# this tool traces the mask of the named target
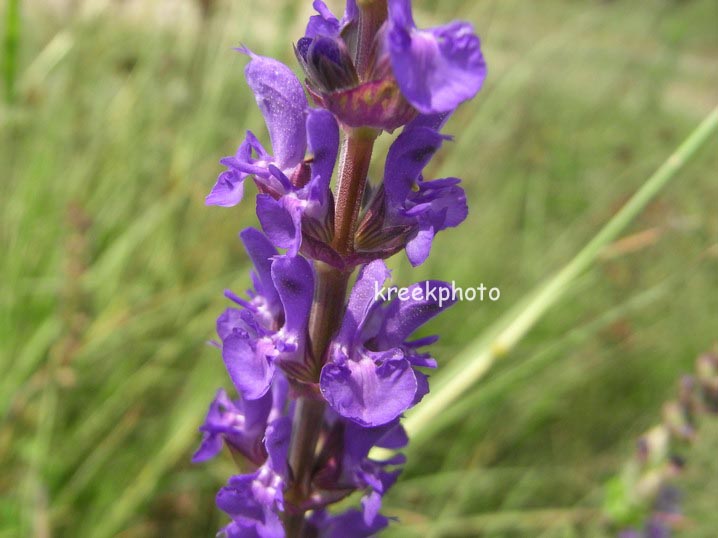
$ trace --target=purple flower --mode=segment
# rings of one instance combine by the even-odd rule
[[[328,362],[321,371],[320,388],[323,395],[336,412],[362,426],[371,427],[389,423],[419,401],[428,391],[427,377],[415,367],[435,367],[435,361],[430,355],[418,352],[418,348],[432,342],[433,338],[407,343],[407,338],[419,327],[454,302],[453,298],[439,302],[440,293],[449,292],[449,285],[442,282],[428,281],[406,288],[407,296],[390,301],[377,297],[390,274],[383,261],[377,260],[365,266],[360,273],[351,294],[342,326],[330,346]]]
[[[205,461],[217,455],[223,447],[223,439],[232,449],[241,453],[250,461],[258,465],[262,463],[266,456],[262,442],[272,402],[272,395],[268,392],[265,396],[253,401],[231,400],[223,389],[219,389],[211,404],[205,421],[199,429],[204,433],[202,443],[191,460],[196,463]]]
[[[239,235],[254,266],[251,289],[243,297],[224,291],[234,304],[217,318],[218,349],[240,398],[232,401],[222,389],[216,394],[201,428],[203,439],[193,461],[205,461],[226,447],[249,460],[251,473],[232,476],[216,496],[217,506],[232,518],[219,534],[226,537],[284,538],[282,512],[287,512],[293,528],[304,517],[304,535],[319,538],[367,538],[386,528],[390,519],[380,514],[384,495],[398,478],[406,458],[400,453],[381,461],[368,457],[373,447],[398,451],[409,441],[399,422],[401,415],[428,394],[428,378],[422,368],[435,368],[436,362],[423,348],[437,340],[436,336],[409,340],[418,328],[456,301],[449,284],[428,280],[400,290],[383,288],[390,275],[383,259],[405,249],[413,266],[427,259],[435,234],[466,219],[466,197],[456,177],[425,181],[422,170],[447,138],[439,132],[455,108],[479,90],[487,73],[478,40],[469,24],[459,22],[421,31],[414,24],[409,0],[347,1],[343,18],[336,18],[322,0],[316,0],[305,34],[295,45],[295,54],[306,76],[306,90],[318,108],[311,108],[303,85],[287,65],[240,48],[250,58],[244,74],[265,121],[270,145],[248,131],[234,156],[220,160],[225,167],[205,202],[230,208],[242,200],[245,179],[251,178],[257,187],[256,213],[263,232],[248,228]],[[376,188],[363,186],[375,136],[404,127],[388,151],[382,183]],[[339,202],[336,207],[330,185],[338,154],[340,125],[347,141],[341,160]],[[356,491],[361,494],[361,507],[333,515],[328,508]],[[330,327],[308,326],[314,302],[332,318]],[[355,268],[364,263],[346,303],[345,286]],[[308,399],[322,397],[329,406],[305,405]],[[307,429],[292,433],[293,423]],[[342,224],[335,238],[334,220]],[[314,323],[328,316],[313,316]]]
[[[328,413],[327,426],[329,431],[313,482],[318,491],[315,496],[320,502],[314,506],[315,514],[309,521],[317,527],[319,536],[337,536],[360,537],[372,535],[388,525],[388,519],[379,514],[382,496],[394,484],[400,472],[399,466],[406,460],[401,454],[384,461],[371,460],[368,455],[373,446],[395,450],[405,447],[408,441],[403,429],[396,420],[382,426],[367,428],[360,426],[333,413]],[[326,504],[335,502],[356,490],[363,490],[365,494],[361,501],[362,511],[352,510],[336,516],[329,516],[323,509]]]
[[[423,30],[419,30],[414,23],[410,0],[389,0],[389,28],[386,39],[394,75],[404,96],[420,112],[424,114],[453,111],[461,103],[475,96],[482,86],[487,72],[478,37],[469,23],[456,21],[443,26]]]
[[[288,255],[296,255],[301,244],[302,215],[306,214],[316,222],[314,228],[326,231],[331,224],[331,197],[329,186],[338,150],[339,140],[338,125],[329,111],[309,109],[302,85],[291,70],[281,62],[253,54],[246,49],[241,49],[252,57],[245,71],[246,79],[255,96],[269,132],[273,154],[266,150],[254,134],[249,131],[234,156],[219,161],[226,166],[206,200],[206,204],[228,207],[238,204],[242,200],[244,179],[253,175],[260,191],[257,203],[258,216],[265,232],[276,246],[289,249]]]
[[[375,195],[357,233],[357,250],[376,252],[378,256],[387,257],[404,247],[411,263],[415,266],[424,262],[429,255],[434,237],[439,231],[459,225],[466,218],[468,211],[465,194],[458,178],[446,178],[426,182],[422,176],[422,171],[442,144],[448,137],[440,134],[436,128],[442,125],[447,116],[419,116],[407,126],[390,147],[385,164],[384,181]]]
[[[207,205],[233,206],[241,201],[243,180],[253,174],[266,190],[280,192],[289,187],[284,181],[287,175],[293,175],[301,172],[300,167],[305,155],[306,143],[305,125],[307,102],[302,85],[290,69],[279,61],[253,54],[247,49],[239,49],[251,58],[245,69],[245,76],[265,120],[272,146],[273,155],[266,151],[254,134],[248,131],[246,137],[233,157],[227,157],[219,161],[229,169],[220,175],[216,184],[206,199]]]
[[[307,148],[311,157],[309,167],[308,180],[290,182],[288,178],[284,184],[291,183],[279,196],[268,194],[259,194],[257,198],[257,215],[264,231],[275,246],[288,249],[287,254],[291,256],[296,255],[302,245],[303,231],[311,243],[329,240],[333,226],[333,200],[330,189],[330,182],[338,151],[339,141],[338,125],[329,111],[312,109],[308,112],[306,122]],[[303,222],[309,224],[303,227]]]
[[[259,231],[250,228],[243,231],[241,236],[250,257],[255,263],[255,292],[248,292],[251,298],[249,302],[229,293],[229,297],[244,309],[229,308],[217,319],[217,331],[221,341],[222,355],[229,375],[242,397],[248,400],[256,400],[265,395],[270,387],[277,365],[300,372],[304,362],[306,329],[314,288],[313,272],[310,264],[302,257],[278,256],[273,246]]]
[[[287,455],[291,431],[291,420],[287,417],[281,417],[270,423],[266,430],[264,445],[268,455],[266,463],[253,473],[244,475],[237,475],[230,478],[226,486],[219,490],[216,498],[217,506],[232,518],[232,523],[219,532],[228,538],[238,536],[255,536],[259,538],[284,538],[284,531],[278,513],[283,510],[283,489],[288,476]]]
[[[369,527],[373,526],[379,518],[383,495],[391,488],[398,478],[401,471],[397,466],[405,463],[405,456],[398,454],[388,460],[382,461],[371,460],[368,456],[371,448],[376,447],[395,450],[405,447],[408,443],[408,439],[404,430],[396,420],[382,426],[371,428],[366,428],[346,420],[344,431],[344,452],[342,464],[342,479],[351,481],[356,489],[368,489],[368,493],[362,498],[362,503],[364,523]]]

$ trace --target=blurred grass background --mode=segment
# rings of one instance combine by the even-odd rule
[[[240,42],[292,64],[290,39],[299,37],[310,10],[309,1],[272,0],[135,2],[7,0],[3,6],[5,99],[0,110],[0,469],[0,537],[212,536],[225,520],[214,507],[214,492],[234,470],[228,458],[197,468],[188,460],[200,437],[196,430],[216,387],[228,384],[219,355],[205,344],[223,307],[222,289],[248,287],[247,262],[235,234],[254,221],[251,196],[236,209],[205,208],[202,201],[220,168],[216,160],[233,152],[247,128],[267,136],[241,73],[245,60],[230,49]],[[402,256],[392,261],[397,284],[428,277],[501,287],[499,303],[460,303],[430,326],[443,337],[434,352],[446,365],[468,342],[577,251],[718,102],[718,4],[713,0],[584,1],[554,0],[416,0],[417,18],[423,27],[456,17],[473,21],[482,37],[491,75],[479,98],[459,111],[446,129],[457,136],[431,165],[429,176],[455,175],[464,178],[472,213],[463,227],[440,234],[429,262],[413,271]],[[661,402],[673,394],[678,376],[718,337],[718,141],[713,140],[628,231],[489,375],[432,426],[432,435],[411,447],[406,473],[386,500],[387,512],[402,518],[387,536],[471,536],[534,537],[602,536],[597,516],[603,483],[631,453],[636,436],[660,418]],[[708,538],[718,535],[715,509],[718,487],[715,432],[704,437],[685,481],[686,512],[694,523],[681,535]],[[390,140],[383,136],[378,156]]]

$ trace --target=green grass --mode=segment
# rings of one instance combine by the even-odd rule
[[[19,53],[12,77],[14,100],[0,110],[0,399],[0,537],[31,536],[211,536],[224,520],[213,506],[214,492],[234,468],[227,458],[198,468],[187,461],[199,438],[196,430],[215,387],[228,385],[219,356],[203,343],[211,336],[225,286],[241,292],[248,284],[245,259],[235,234],[253,221],[251,198],[234,211],[204,207],[203,198],[219,169],[217,159],[232,152],[247,127],[263,134],[262,123],[241,77],[244,60],[230,49],[240,42],[291,62],[290,36],[299,36],[310,3],[273,0],[248,18],[246,2],[221,2],[214,17],[162,25],[108,11],[51,14],[32,4],[17,26]],[[429,173],[463,177],[472,212],[464,227],[440,234],[429,263],[413,271],[401,255],[391,262],[400,284],[430,276],[472,286],[482,282],[502,288],[499,303],[460,303],[430,326],[443,337],[434,351],[444,367],[479,334],[579,251],[717,103],[718,7],[710,0],[629,2],[417,0],[419,21],[427,25],[458,16],[474,22],[483,38],[491,75],[479,99],[461,109],[447,128],[457,139],[444,148]],[[507,356],[411,446],[406,474],[386,500],[387,511],[403,519],[386,536],[593,536],[603,483],[630,454],[636,435],[660,418],[660,407],[698,352],[718,339],[714,315],[718,308],[718,156],[715,136],[624,234],[646,240],[605,253]],[[686,476],[686,511],[695,522],[686,536],[712,538],[715,462],[716,435],[705,435]],[[5,37],[5,66],[16,59]],[[390,140],[382,136],[379,157]]]

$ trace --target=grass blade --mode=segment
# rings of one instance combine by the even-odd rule
[[[17,61],[19,49],[20,29],[20,4],[19,0],[8,0],[5,16],[5,31],[3,51],[3,73],[5,81],[5,93],[6,101],[9,105],[14,101],[15,95],[15,83],[17,71]]]

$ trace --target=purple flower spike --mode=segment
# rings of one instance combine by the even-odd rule
[[[364,267],[353,289],[342,326],[330,349],[330,361],[321,369],[320,384],[322,394],[337,413],[365,427],[379,426],[390,422],[419,401],[429,391],[425,376],[414,367],[434,367],[435,363],[431,357],[416,350],[416,346],[405,341],[416,329],[454,302],[448,283],[429,281],[407,288],[408,294],[391,302],[384,301],[382,290],[389,273],[383,261],[377,260]]]
[[[383,287],[391,275],[383,260],[404,249],[412,265],[419,265],[428,257],[436,233],[460,223],[467,217],[466,198],[457,178],[425,180],[424,169],[447,139],[440,130],[459,105],[479,90],[487,73],[478,38],[468,23],[457,22],[420,31],[414,23],[410,0],[347,0],[342,18],[333,15],[323,0],[313,0],[314,14],[293,49],[305,76],[303,83],[282,63],[240,48],[249,58],[244,75],[265,121],[269,141],[248,131],[235,154],[219,161],[224,167],[205,203],[232,208],[242,200],[245,180],[250,177],[257,187],[256,212],[262,231],[249,228],[239,234],[253,264],[252,287],[242,297],[227,290],[224,295],[234,303],[217,318],[218,349],[240,398],[233,400],[219,390],[200,429],[204,436],[193,461],[206,461],[227,446],[235,459],[241,455],[249,461],[251,473],[231,477],[216,497],[217,506],[232,519],[218,534],[226,538],[284,538],[288,534],[314,538],[369,538],[388,526],[390,519],[380,513],[384,496],[398,478],[406,457],[397,452],[383,460],[371,459],[372,448],[398,451],[409,442],[400,417],[430,391],[425,368],[436,368],[436,361],[425,349],[439,337],[414,337],[416,330],[457,300],[452,285],[430,280],[402,289]],[[389,149],[379,186],[365,176],[380,163],[371,162],[375,137],[404,128]],[[357,492],[361,506],[336,514],[330,507]],[[362,267],[347,300],[346,289],[358,267]],[[332,178],[339,165],[333,191]],[[341,133],[342,157],[338,160]]]
[[[461,103],[473,97],[480,89],[488,71],[480,47],[480,42],[471,25],[465,22],[455,22],[439,27],[422,30],[417,29],[413,19],[410,0],[389,0],[389,30],[387,36],[387,44],[394,74],[403,94],[416,109],[425,114],[453,111]]]

